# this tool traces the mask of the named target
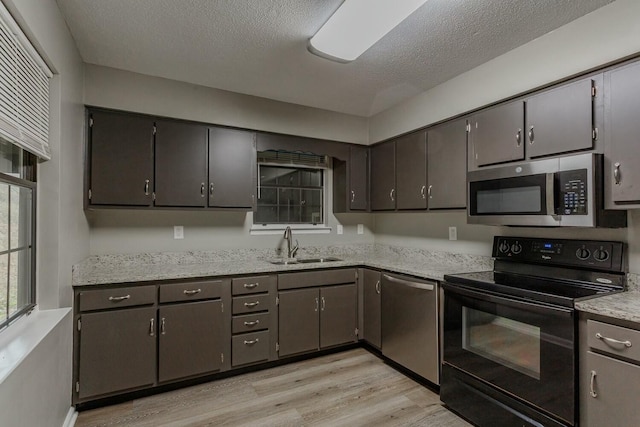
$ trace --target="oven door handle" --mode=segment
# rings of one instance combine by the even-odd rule
[[[547,315],[552,313],[558,316],[572,317],[574,310],[566,308],[550,306],[545,304],[520,300],[477,291],[461,287],[445,282],[443,286],[445,290],[445,301],[447,291],[464,296],[487,302],[495,303],[516,308]]]

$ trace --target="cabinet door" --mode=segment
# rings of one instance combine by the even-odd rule
[[[470,149],[471,159],[470,163],[476,167],[524,159],[524,149],[525,133],[523,128],[524,124],[524,101],[515,101],[500,105],[477,113],[472,117],[470,136],[471,145]]]
[[[223,337],[223,323],[221,301],[216,300],[167,306],[159,308],[159,339],[158,378],[159,382],[174,380],[211,372],[219,370],[221,366],[222,343]]]
[[[209,128],[209,192],[208,203],[209,207],[223,207],[252,209],[254,202],[254,196],[257,188],[256,179],[256,163],[255,134],[251,132],[220,128]]]
[[[428,209],[439,209],[462,208],[466,207],[466,175],[467,167],[466,163],[467,157],[466,153],[467,143],[466,120],[462,119],[441,125],[429,130],[427,140],[428,148],[427,152],[428,168]]]
[[[349,167],[348,171],[349,175],[349,190],[348,194],[349,200],[349,210],[368,210],[368,188],[367,184],[368,180],[368,147],[351,147],[350,149]]]
[[[396,172],[397,208],[400,210],[423,209],[427,209],[427,143],[425,130],[402,137],[396,141]]]
[[[324,287],[320,289],[320,304],[321,308],[320,319],[320,347],[324,348],[356,341],[357,339],[355,332],[357,325],[357,287],[355,283],[353,284]]]
[[[155,161],[155,206],[187,207],[206,207],[207,161],[206,157],[207,149],[207,128],[200,125],[186,123],[166,121],[157,121],[156,126]]]
[[[364,299],[363,315],[364,319],[363,324],[363,335],[365,341],[379,349],[381,348],[381,273],[373,270],[363,269],[363,289]]]
[[[605,102],[605,185],[607,192],[606,196],[609,201],[622,204],[629,203],[640,203],[640,151],[638,125],[638,111],[640,111],[640,63],[634,63],[615,69],[605,74],[605,93],[609,95]]]
[[[156,377],[156,330],[155,319],[156,309],[152,307],[109,311],[86,314],[81,316],[81,329],[79,335],[79,372],[78,376],[79,386],[78,398],[82,399],[154,385]]]
[[[589,393],[582,393],[582,396],[587,396],[581,405],[584,412],[581,417],[583,421],[582,425],[596,427],[605,426],[628,427],[637,426],[640,419],[640,405],[638,405],[638,393],[640,393],[640,366],[635,365],[587,351],[586,357],[587,377],[581,379],[580,383],[591,392],[591,386],[596,394],[595,398]]]
[[[317,288],[279,292],[279,321],[278,325],[279,357],[283,356],[318,350],[319,348],[319,292]]]
[[[371,150],[371,210],[394,210],[396,206],[395,197],[395,178],[396,174],[395,163],[395,140],[374,146]]]
[[[593,105],[592,88],[594,84],[592,78],[588,78],[552,89],[533,96],[526,101],[526,126],[527,156],[531,158],[593,148]]]
[[[91,192],[90,205],[150,206],[152,202],[153,176],[153,119],[149,118],[121,113],[98,111],[91,111],[91,117],[92,125],[90,131],[90,188]]]

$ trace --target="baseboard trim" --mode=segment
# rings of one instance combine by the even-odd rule
[[[74,427],[76,421],[78,416],[78,413],[74,407],[70,407],[62,427]]]

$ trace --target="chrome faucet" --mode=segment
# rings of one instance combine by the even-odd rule
[[[287,242],[287,257],[290,258],[294,258],[299,248],[299,245],[297,239],[295,245],[292,249],[292,232],[291,227],[287,226],[284,233],[284,238]]]

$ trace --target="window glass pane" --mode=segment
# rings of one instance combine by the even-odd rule
[[[7,298],[8,294],[8,281],[7,283],[8,275],[8,254],[4,254],[0,256],[0,322],[6,320],[7,316],[8,302]]]
[[[29,304],[31,288],[29,284],[31,279],[30,258],[30,250],[20,250],[9,254],[9,314],[10,316],[24,307]]]
[[[279,195],[279,200],[278,205],[283,206],[300,205],[300,189],[281,189]]]
[[[278,193],[277,188],[261,188],[259,197],[258,202],[259,205],[275,205],[278,203],[277,200]]]
[[[261,224],[278,223],[278,208],[275,206],[260,206],[254,214],[254,223]]]
[[[322,194],[321,190],[313,190],[303,189],[302,194],[301,204],[307,206],[320,208],[321,204]]]
[[[0,251],[4,251],[8,250],[9,240],[8,241],[9,235],[9,184],[0,181]]]
[[[302,222],[316,224],[323,223],[322,215],[322,211],[320,207],[310,207],[306,206],[302,208]]]
[[[277,186],[299,186],[300,182],[299,171],[296,169],[284,168],[280,168],[281,170],[279,175],[277,179]]]
[[[30,243],[31,239],[31,204],[32,190],[28,188],[15,186],[10,186],[10,239],[11,249],[27,247]]]
[[[23,150],[0,137],[0,172],[16,177],[21,177],[21,172],[23,160]]]

